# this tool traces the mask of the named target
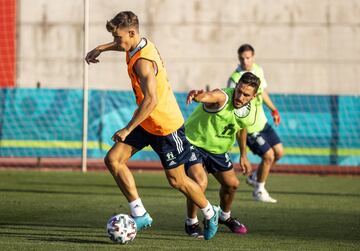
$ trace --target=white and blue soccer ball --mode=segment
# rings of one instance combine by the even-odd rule
[[[111,217],[107,223],[107,232],[110,239],[114,242],[121,244],[126,244],[134,240],[135,237],[137,232],[137,229],[135,221],[129,215],[123,214],[119,214]]]

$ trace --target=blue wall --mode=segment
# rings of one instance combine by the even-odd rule
[[[82,90],[26,89],[0,89],[0,156],[41,157],[76,157],[81,156],[82,129]],[[280,163],[287,164],[317,164],[326,165],[330,164],[360,166],[360,98],[356,96],[327,96],[305,95],[271,95],[281,114],[281,125],[276,129],[282,140],[285,148],[286,154]],[[91,90],[89,97],[89,144],[88,157],[93,158],[102,158],[112,144],[110,138],[115,131],[126,125],[136,108],[133,93],[129,91],[105,91]],[[186,119],[197,104],[185,106],[186,93],[175,93]],[[157,156],[148,148],[135,155],[133,159],[146,160],[157,160]],[[237,146],[231,151],[234,161],[238,161]],[[250,161],[258,162],[259,158],[250,154]],[[271,120],[270,112],[267,113],[270,122]]]

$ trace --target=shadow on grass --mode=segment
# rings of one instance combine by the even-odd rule
[[[112,192],[80,191],[75,192],[67,191],[54,191],[35,189],[19,189],[1,188],[0,192],[24,193],[43,194],[50,194],[73,195],[94,195],[111,196],[118,195],[118,192]],[[271,194],[288,195],[311,196],[315,196],[338,197],[349,197],[360,198],[360,194],[350,193],[346,193],[338,192],[340,193],[329,192],[325,192],[321,193],[317,192],[287,191],[281,191],[271,190]],[[165,191],[172,192],[174,189],[169,186],[137,186],[138,189],[142,189],[147,190],[147,189]],[[210,192],[217,192],[219,188],[208,188],[207,191]],[[237,193],[245,193],[247,194],[252,191],[247,190],[238,190]],[[165,197],[172,198],[174,195],[169,195],[161,194],[160,197]],[[79,185],[79,187],[84,188],[84,185]],[[116,188],[115,183],[112,187]],[[67,184],[63,186],[68,186]]]
[[[43,241],[55,243],[69,243],[86,244],[115,245],[119,246],[119,244],[111,242],[106,235],[91,235],[91,239],[87,236],[72,234],[73,233],[65,234],[62,232],[62,234],[45,232],[49,229],[37,229],[37,231],[42,231],[47,233],[38,233],[34,232],[30,233],[8,232],[0,232],[0,237],[17,238],[25,238],[31,241]],[[138,234],[137,239],[157,240],[168,241],[174,241],[176,238],[176,242],[183,242],[187,243],[190,241],[199,241],[194,238],[190,238],[183,234],[174,234],[164,233],[153,235],[154,234],[149,235],[148,233],[144,234]],[[23,229],[17,227],[16,230],[34,231],[33,229],[27,228]],[[94,240],[94,238],[102,238],[105,240]],[[3,228],[3,230],[12,229],[7,226],[6,228]],[[54,229],[50,231],[59,231],[58,229]],[[47,225],[43,225],[42,227],[47,228]],[[26,226],[32,226],[30,224]]]
[[[355,241],[360,242],[359,234],[358,230],[360,229],[359,213],[355,214],[350,212],[344,213],[341,209],[334,211],[330,207],[329,210],[322,208],[300,208],[294,209],[274,208],[268,207],[258,211],[247,213],[247,223],[249,227],[249,233],[261,236],[266,236],[271,237],[280,236],[299,239],[324,240]]]
[[[85,239],[89,237],[87,237],[80,235],[72,234],[74,233],[65,234],[64,231],[60,231],[63,232],[61,234],[57,233],[50,233],[45,231],[50,231],[48,230],[44,230],[42,231],[46,233],[33,233],[35,232],[29,233],[7,232],[0,232],[0,236],[9,237],[16,237],[25,238],[29,240],[36,240],[58,242],[68,242],[94,244],[113,244],[110,242],[106,241],[105,242],[106,238],[105,234],[102,236],[96,235],[91,235],[92,239]],[[104,237],[104,241],[94,240],[94,238],[101,238]],[[24,229],[27,231],[32,231],[34,230],[28,229]],[[38,232],[42,229],[37,229]],[[48,226],[41,226],[45,228]],[[56,232],[59,230],[55,230]],[[20,230],[19,227],[18,230]]]
[[[77,191],[79,192],[61,191],[52,191],[46,190],[24,189],[0,189],[0,192],[5,192],[24,193],[43,194],[57,194],[80,195],[99,195],[112,196],[116,195],[115,193],[97,192],[83,192]]]
[[[304,196],[302,195],[317,196],[329,196],[338,197],[336,196],[345,197],[359,197],[360,199],[360,193],[358,194],[350,193],[346,193],[338,192],[340,193],[328,192],[319,193],[317,192],[306,192],[282,191],[271,190],[271,194],[275,194],[294,195],[299,195]]]
[[[8,188],[1,188],[0,192],[9,193],[19,193],[40,194],[49,194],[70,195],[91,195],[112,196],[117,196],[121,193],[117,191],[106,192],[96,191],[66,191],[53,190],[43,189],[45,190],[37,189],[24,189],[14,188],[16,189]],[[174,190],[171,188],[164,189],[166,188],[149,187],[152,191],[160,189],[160,190],[164,190],[172,192]],[[171,195],[161,194],[160,197],[167,198],[174,198],[174,195]],[[112,185],[114,189],[117,189],[116,185]],[[86,187],[82,187],[81,186],[82,190],[86,190]],[[159,193],[156,193],[156,196],[159,197]],[[139,189],[145,189],[140,186]]]
[[[345,193],[341,192],[337,193],[331,192],[322,192],[324,193],[319,192],[295,191],[297,192],[291,191],[281,191],[271,190],[271,193],[274,194],[296,195],[301,195],[301,196],[305,195],[314,196],[328,196],[355,197],[359,197],[360,199],[360,193],[357,194],[353,193]],[[155,187],[151,186],[138,186],[139,189],[146,189],[167,190],[172,190],[173,188],[165,186],[159,186]],[[252,190],[244,190],[241,188],[236,192],[239,193],[244,193],[248,194],[250,191],[250,194]],[[218,192],[220,187],[219,185],[219,188],[208,188],[207,191],[214,192]]]
[[[109,187],[107,188],[112,188],[117,185],[114,183],[116,182],[109,182],[109,184],[103,184],[85,183],[78,183],[60,182],[47,182],[31,181],[27,181],[25,182],[21,182],[20,184],[38,185],[57,186],[76,187],[84,188],[85,187],[104,188]]]
[[[336,212],[310,209],[306,211],[303,209],[294,209],[290,210],[269,207],[249,212],[242,218],[250,231],[247,238],[255,239],[262,238],[278,239],[284,238],[301,239],[306,240],[353,241],[360,243],[358,233],[358,229],[360,229],[359,214]],[[107,238],[103,226],[97,225],[92,226],[84,225],[74,222],[74,225],[66,224],[30,223],[4,222],[0,222],[0,236],[9,237],[20,237],[39,241],[96,244],[114,245]],[[183,229],[183,222],[179,215],[175,215],[169,214],[163,215],[158,212],[153,214],[156,224],[151,229],[139,233],[137,239],[155,239],[167,241],[192,241],[192,238],[187,237]],[[225,226],[221,225],[219,229],[219,233],[229,234],[233,238],[237,238]],[[82,235],[78,233],[87,232],[90,235]]]
[[[79,232],[79,228],[85,231],[94,230],[98,230],[103,229],[103,226],[98,226],[72,225],[56,224],[36,223],[27,223],[7,222],[0,222],[1,229],[10,229],[37,230],[42,228],[46,228],[50,231],[64,231],[75,232]]]
[[[111,243],[110,241],[101,241],[90,239],[85,239],[67,238],[53,238],[45,237],[39,238],[29,237],[26,239],[30,240],[35,241],[33,240],[40,241],[57,242],[66,243],[88,244],[93,244],[110,245],[115,245],[115,243]]]

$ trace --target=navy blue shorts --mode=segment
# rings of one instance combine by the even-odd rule
[[[150,145],[160,158],[162,164],[165,169],[171,169],[176,167],[187,162],[191,154],[190,149],[191,144],[188,141],[185,136],[185,129],[183,125],[176,131],[166,136],[162,136],[154,135],[144,130],[141,126],[137,126],[125,139],[124,143],[132,146],[139,150],[149,145]]]
[[[266,153],[269,149],[278,144],[282,142],[281,141],[274,129],[267,122],[263,130],[257,133],[248,134],[247,137],[247,145],[254,154],[261,156]]]
[[[210,153],[203,149],[195,146],[191,146],[191,156],[189,160],[185,165],[185,170],[187,171],[190,167],[191,166],[198,163],[202,163],[205,167],[208,173],[214,173],[227,171],[232,169],[233,167],[232,160],[231,162],[230,156],[228,153],[220,154],[216,154]]]

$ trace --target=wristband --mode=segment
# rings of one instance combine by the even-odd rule
[[[277,109],[276,109],[274,110],[273,110],[271,114],[272,114],[272,116],[274,119],[275,124],[278,125],[280,122],[280,115]]]
[[[279,113],[277,109],[276,109],[274,110],[273,110],[271,114],[272,114],[273,118],[275,116],[279,116]]]

